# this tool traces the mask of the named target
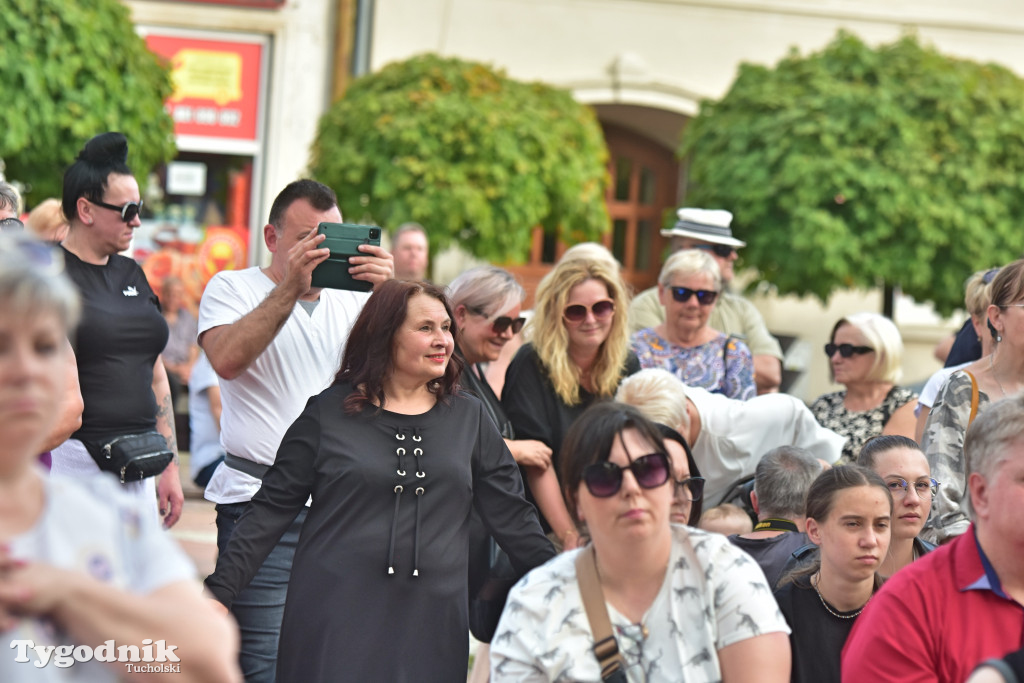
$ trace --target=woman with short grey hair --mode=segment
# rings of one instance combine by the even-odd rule
[[[711,328],[708,322],[717,299],[723,287],[721,273],[715,260],[702,250],[690,249],[677,252],[666,261],[659,276],[658,295],[666,314],[664,323],[638,331],[632,338],[632,346],[643,368],[662,368],[674,374],[687,385],[699,387],[737,399],[746,400],[756,395],[753,360],[749,347],[741,340]]]

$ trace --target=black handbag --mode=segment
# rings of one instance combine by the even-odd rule
[[[174,454],[168,447],[165,437],[155,430],[142,433],[118,436],[105,443],[85,443],[86,447],[93,459],[101,470],[113,473],[118,476],[122,484],[140,480],[161,474],[174,458]]]

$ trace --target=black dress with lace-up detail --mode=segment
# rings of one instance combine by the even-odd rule
[[[554,552],[541,531],[534,508],[525,500],[519,470],[481,402],[463,393],[439,402],[425,414],[405,415],[369,408],[356,415],[345,414],[342,404],[353,388],[342,383],[313,398],[283,438],[278,455],[206,585],[228,606],[311,495],[313,500],[295,553],[281,633],[277,676],[280,681],[449,681],[465,679],[468,654],[467,566],[470,511],[475,508],[521,574],[549,559]]]

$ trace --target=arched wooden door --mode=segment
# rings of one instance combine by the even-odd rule
[[[659,235],[666,214],[676,208],[679,166],[672,151],[643,136],[615,124],[602,123],[609,152],[609,186],[605,196],[613,229],[601,239],[623,265],[623,278],[638,292],[655,284],[661,265],[661,259],[667,240]],[[528,264],[505,266],[518,277],[527,291],[526,308],[532,307],[536,285],[569,245],[545,236],[541,227],[536,227],[533,234],[533,246]]]

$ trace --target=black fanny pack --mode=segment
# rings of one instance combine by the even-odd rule
[[[93,459],[101,470],[113,473],[120,478],[121,483],[136,481],[161,474],[174,458],[173,452],[169,450],[164,436],[154,430],[142,433],[118,436],[105,443],[83,442]]]

